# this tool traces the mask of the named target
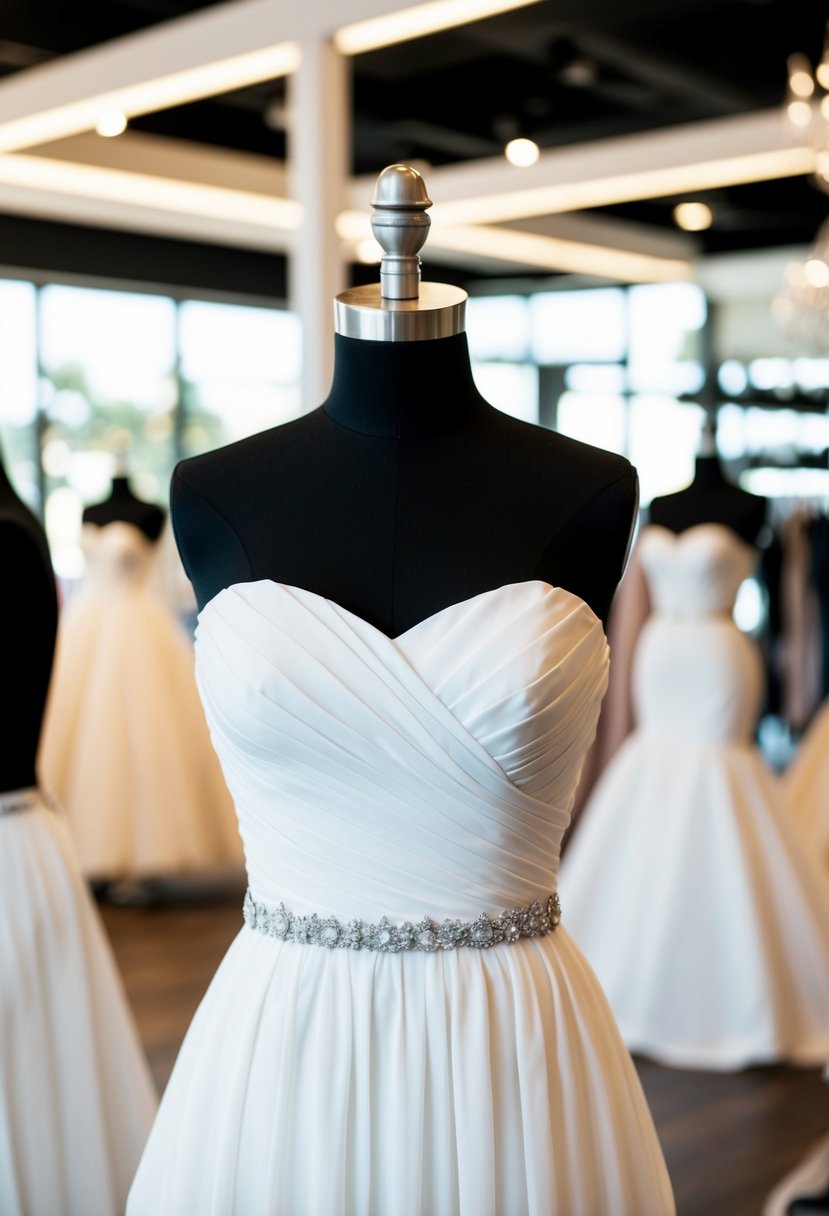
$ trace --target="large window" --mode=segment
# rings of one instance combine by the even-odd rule
[[[138,494],[147,499],[166,504],[171,473],[176,460],[229,442],[295,417],[299,412],[300,337],[298,319],[284,310],[194,301],[179,302],[165,295],[53,285],[37,288],[31,283],[0,280],[0,437],[6,465],[19,493],[44,516],[56,570],[63,579],[74,579],[81,572],[80,523],[83,506],[105,497],[117,464],[122,461]]]

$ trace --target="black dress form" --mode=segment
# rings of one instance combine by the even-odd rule
[[[201,607],[232,583],[269,579],[304,588],[334,601],[393,637],[451,604],[505,584],[538,579],[579,594],[603,619],[624,566],[636,504],[636,474],[626,459],[512,419],[487,404],[474,386],[465,334],[405,343],[337,337],[332,391],[324,405],[299,420],[178,465],[172,483],[172,517],[180,552]]]
[[[112,522],[124,522],[132,524],[143,532],[151,542],[155,542],[160,535],[166,516],[164,510],[155,504],[146,502],[137,497],[131,490],[127,476],[115,476],[112,481],[110,495],[99,503],[88,506],[83,510],[82,521],[102,527]]]
[[[699,524],[720,523],[730,528],[749,544],[755,545],[766,518],[767,506],[766,500],[741,489],[726,480],[717,456],[697,456],[693,482],[686,488],[673,494],[656,498],[652,501],[649,512],[649,521],[679,533]]]
[[[43,715],[52,667],[58,616],[56,588],[46,537],[38,521],[18,497],[11,485],[0,458],[0,628],[4,652],[3,679],[4,706],[2,747],[0,751],[0,793],[36,785],[36,759]]]

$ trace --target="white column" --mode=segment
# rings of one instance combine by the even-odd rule
[[[333,297],[347,287],[346,266],[335,230],[335,218],[345,205],[351,153],[351,106],[349,61],[335,50],[331,43],[308,39],[301,47],[302,63],[290,83],[290,120],[288,154],[293,196],[303,208],[303,220],[289,268],[291,306],[301,318],[303,339],[302,401],[306,410],[320,405],[329,391],[333,366]]]

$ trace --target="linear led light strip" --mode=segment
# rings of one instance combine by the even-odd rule
[[[809,174],[815,170],[816,158],[814,150],[806,147],[795,147],[620,175],[543,186],[438,204],[434,207],[434,219],[444,225],[496,223],[535,216],[561,213],[726,186]]]
[[[461,226],[450,228],[434,225],[430,231],[429,244],[444,250],[467,253],[537,268],[587,275],[627,282],[667,282],[689,279],[693,274],[692,263],[612,247],[569,240],[544,235],[486,226]]]
[[[430,247],[473,255],[541,269],[589,275],[626,282],[663,282],[689,279],[694,275],[691,262],[621,249],[617,246],[594,244],[527,232],[481,225],[464,225],[449,227],[435,223],[430,228],[428,240]],[[363,212],[345,211],[337,219],[337,232],[341,239],[358,247],[371,237],[369,217]]]
[[[143,81],[104,93],[90,95],[77,101],[32,113],[6,122],[0,121],[0,153],[50,142],[94,127],[103,113],[117,110],[129,117],[159,110],[216,95],[259,82],[285,76],[297,70],[300,62],[300,51],[296,43],[284,42]]]
[[[21,155],[0,156],[0,184],[39,190],[54,194],[61,194],[145,207],[163,211],[202,216],[248,226],[256,226],[285,231],[297,230],[302,221],[302,206],[293,200],[268,196],[246,191],[40,157]]]
[[[534,4],[539,0],[432,0],[434,2],[416,5],[394,12],[341,27],[333,36],[334,45],[342,54],[352,56],[385,46],[414,39]]]

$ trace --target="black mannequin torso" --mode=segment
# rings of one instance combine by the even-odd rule
[[[46,538],[39,523],[14,492],[0,460],[0,561],[3,573],[0,583],[0,636],[4,644],[3,684],[6,705],[0,762],[0,793],[36,785],[36,757],[52,665],[57,625],[57,595]]]
[[[625,459],[513,420],[488,405],[474,389],[465,335],[431,341],[387,343],[337,337],[334,385],[325,405],[297,421],[178,465],[172,485],[173,521],[182,558],[201,607],[229,584],[267,579],[298,586],[331,599],[393,637],[451,604],[504,584],[537,579],[567,587],[604,617],[624,565],[636,500],[636,474]]]
[[[160,535],[166,516],[162,508],[154,504],[143,501],[132,492],[126,476],[117,476],[113,478],[110,495],[100,503],[88,506],[83,510],[82,523],[89,523],[102,527],[112,522],[124,522],[129,523],[141,530],[151,542],[155,542]]]
[[[677,493],[653,499],[649,511],[649,521],[679,533],[699,524],[720,523],[730,528],[749,544],[754,545],[764,524],[767,510],[766,500],[741,489],[726,480],[717,456],[697,456],[695,474],[691,485]]]

